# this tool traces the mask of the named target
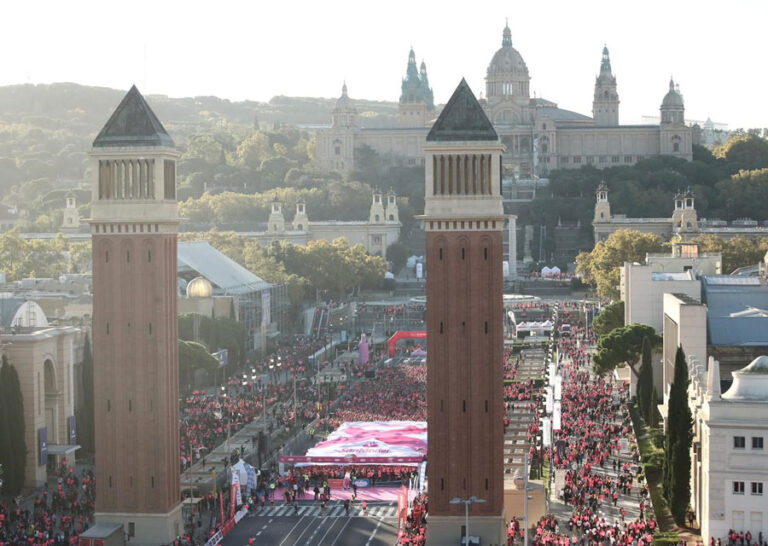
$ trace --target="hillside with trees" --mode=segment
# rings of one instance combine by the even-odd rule
[[[312,219],[362,219],[367,217],[371,194],[370,183],[378,182],[385,190],[390,186],[379,177],[362,175],[345,181],[338,175],[318,172],[310,165],[314,155],[314,128],[330,124],[330,114],[336,99],[275,97],[267,103],[249,101],[235,102],[215,97],[172,98],[150,94],[147,99],[182,154],[177,166],[180,202],[191,200],[185,210],[193,210],[192,219],[204,229],[229,223],[238,228],[266,221],[266,210],[261,204],[277,195],[272,190],[296,190],[279,196],[292,204],[299,197],[306,199]],[[21,85],[0,87],[0,202],[18,207],[21,232],[42,232],[55,230],[61,224],[61,212],[66,191],[80,187],[76,194],[82,217],[88,217],[90,194],[87,184],[88,155],[92,141],[124,95],[126,91],[65,83],[46,85]],[[356,101],[361,120],[367,127],[392,123],[397,113],[397,103]],[[206,192],[213,195],[225,192],[255,196],[246,203],[258,205],[247,214],[230,214],[232,208],[197,201]],[[230,196],[222,200],[228,203],[234,199]]]

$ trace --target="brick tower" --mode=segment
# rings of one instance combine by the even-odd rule
[[[503,428],[502,233],[505,223],[501,191],[501,154],[504,149],[494,129],[463,78],[428,135],[425,147],[426,200],[424,217],[427,245],[427,332],[429,347],[427,360],[429,518],[427,544],[459,544],[465,521],[465,504],[452,504],[451,499],[476,497],[486,502],[469,505],[470,536],[480,536],[483,545],[501,545],[505,539],[503,493]]]
[[[96,506],[96,522],[123,523],[125,533],[132,534],[131,544],[167,544],[182,532],[179,475],[179,441],[177,329],[177,234],[178,222],[175,176],[176,151],[172,140],[137,89],[132,87],[96,138],[91,151],[92,192],[91,225],[93,261],[93,313]]]

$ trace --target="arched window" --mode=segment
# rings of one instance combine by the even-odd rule
[[[380,221],[380,217],[377,213],[377,215],[375,215],[375,222],[379,222]]]
[[[394,221],[394,215],[390,214],[389,217],[389,221]]]

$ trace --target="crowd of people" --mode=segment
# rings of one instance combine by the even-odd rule
[[[79,535],[91,526],[93,522],[95,495],[95,485],[93,473],[87,469],[77,473],[65,458],[55,471],[55,488],[51,488],[47,483],[41,493],[35,496],[30,508],[17,501],[0,503],[0,546],[21,544],[34,545],[60,545],[77,544]]]
[[[221,389],[213,392],[195,391],[186,398],[180,412],[180,467],[183,471],[212,451],[219,444],[265,412],[276,426],[288,426],[298,419],[298,423],[306,423],[315,418],[318,385],[313,384],[312,374],[316,368],[308,367],[309,357],[318,351],[324,344],[320,341],[298,335],[279,338],[275,353],[258,365],[257,369],[268,369],[266,374],[230,378]],[[296,378],[295,399],[293,382]],[[294,399],[296,404],[294,414]]]
[[[402,545],[421,546],[426,544],[426,530],[428,506],[428,496],[420,492],[413,500],[410,508],[407,513],[404,523],[398,533],[398,544]]]
[[[328,431],[333,430],[344,422],[364,421],[401,420],[426,421],[426,366],[422,364],[378,368],[375,381],[361,381],[342,396],[334,413],[321,420],[321,425]]]
[[[555,516],[549,515],[538,522],[531,538],[532,544],[549,545],[632,544],[640,546],[651,543],[656,526],[650,504],[648,487],[643,482],[636,449],[630,449],[634,444],[634,434],[626,407],[629,392],[627,384],[596,376],[590,371],[591,357],[588,347],[595,338],[580,326],[574,326],[572,336],[558,339],[559,371],[563,378],[560,430],[556,431],[552,449],[545,451],[544,456],[564,478],[558,496],[573,510],[568,521],[558,521]],[[566,307],[559,310],[561,320],[575,324],[574,310]],[[637,510],[638,517],[633,519],[627,517],[626,503]]]

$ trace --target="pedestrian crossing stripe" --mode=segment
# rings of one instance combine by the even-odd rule
[[[293,516],[326,517],[362,517],[385,518],[397,518],[397,506],[393,505],[383,505],[369,506],[364,514],[362,508],[359,504],[350,508],[348,516],[345,513],[344,505],[340,504],[330,505],[323,511],[320,505],[315,504],[311,505],[300,505],[297,512],[293,505],[268,506],[263,508],[254,508],[248,516],[255,517],[288,517]]]

